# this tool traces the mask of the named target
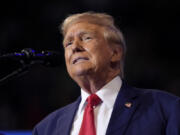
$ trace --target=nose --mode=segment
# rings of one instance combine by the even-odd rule
[[[72,44],[72,49],[73,53],[77,52],[81,52],[85,50],[84,49],[80,40],[79,39],[75,39],[73,45]]]

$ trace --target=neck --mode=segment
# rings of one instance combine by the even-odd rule
[[[118,72],[112,72],[114,73],[104,74],[106,73],[99,75],[84,75],[76,77],[75,80],[82,89],[91,94],[91,93],[95,93],[99,90],[105,85],[109,82],[120,73]]]

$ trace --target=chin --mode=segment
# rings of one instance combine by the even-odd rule
[[[76,69],[73,73],[73,75],[78,77],[79,76],[84,76],[90,74],[91,74],[92,69],[90,68],[80,68]]]

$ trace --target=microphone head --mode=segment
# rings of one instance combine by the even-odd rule
[[[11,60],[18,61],[23,64],[34,64],[38,63],[44,65],[44,66],[53,67],[60,66],[60,65],[62,61],[63,56],[62,53],[55,51],[36,51],[30,48],[26,48],[21,51],[22,52],[17,53],[17,52],[7,54],[0,56],[1,59],[6,59]]]

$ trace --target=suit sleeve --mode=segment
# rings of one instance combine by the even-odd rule
[[[180,98],[177,98],[177,100],[175,100],[174,105],[173,103],[170,107],[169,105],[170,111],[170,112],[169,116],[167,120],[166,135],[180,135]]]

